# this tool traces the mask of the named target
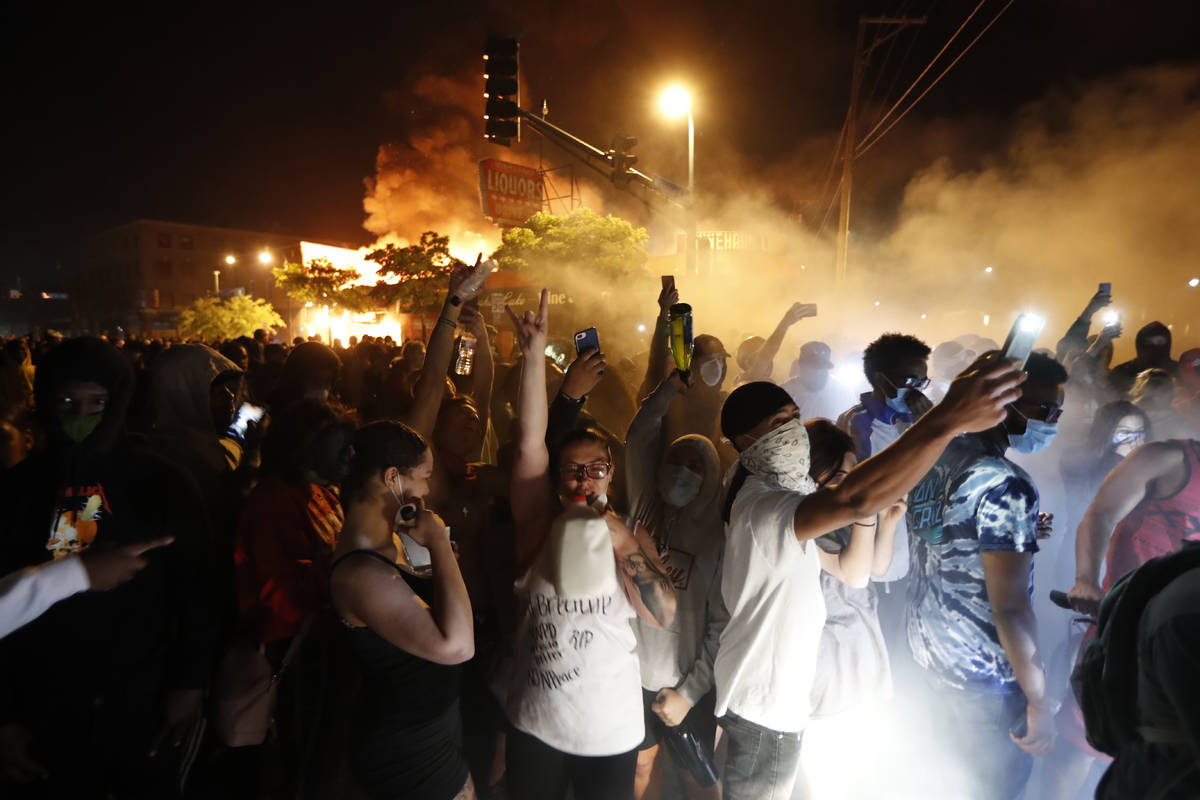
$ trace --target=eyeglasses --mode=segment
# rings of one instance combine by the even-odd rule
[[[1012,403],[1009,407],[1026,419],[1036,419],[1050,424],[1057,423],[1061,417],[1063,410],[1061,406],[1055,403],[1046,402],[1036,405],[1037,412],[1033,414],[1026,414],[1021,411]]]
[[[896,389],[907,388],[918,392],[922,391],[930,385],[931,379],[927,377],[908,376],[898,385],[891,380],[886,374],[881,373],[891,386]]]
[[[608,477],[613,466],[606,462],[594,462],[584,465],[567,465],[560,467],[559,472],[561,478],[565,480],[573,479],[581,482],[586,478],[600,480]]]

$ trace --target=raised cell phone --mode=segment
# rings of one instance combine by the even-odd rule
[[[675,288],[675,277],[672,275],[661,275],[662,290],[669,290]]]
[[[594,326],[574,334],[574,341],[577,354],[581,354],[586,351],[592,349],[599,350],[600,345],[597,330]]]
[[[1111,282],[1100,282],[1098,292],[1102,294],[1111,295]]]
[[[1018,316],[1013,325],[1003,346],[1002,357],[1006,359],[1019,361],[1019,366],[1023,369],[1045,324],[1044,319],[1036,314],[1026,313]]]

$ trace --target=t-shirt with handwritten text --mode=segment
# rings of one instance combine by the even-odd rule
[[[1018,691],[1015,673],[1000,643],[987,596],[982,559],[983,552],[1038,552],[1036,525],[1039,498],[1029,474],[1005,458],[1002,447],[979,435],[964,435],[953,440],[940,459],[909,494],[907,520],[910,533],[911,567],[908,595],[907,641],[917,662],[953,686],[978,692],[1003,694]]]
[[[546,546],[529,571],[515,584],[521,616],[514,642],[513,665],[506,708],[510,723],[561,752],[584,756],[612,756],[633,750],[644,739],[644,714],[636,638],[631,624],[636,612],[622,590],[593,596],[567,597],[557,595],[549,577],[551,548]]]

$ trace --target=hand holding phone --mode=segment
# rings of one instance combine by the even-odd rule
[[[234,420],[230,427],[230,432],[240,439],[244,439],[249,424],[259,422],[263,417],[265,412],[263,408],[247,403],[243,403],[239,408]]]
[[[574,334],[574,341],[577,353],[579,355],[589,350],[599,350],[600,346],[597,329],[594,326]]]
[[[1018,362],[1020,368],[1023,369],[1044,326],[1045,322],[1040,316],[1030,313],[1026,313],[1018,316],[1009,332],[1002,351],[1002,358]]]

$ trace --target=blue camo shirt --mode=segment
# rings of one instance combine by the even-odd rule
[[[981,553],[986,552],[1037,552],[1038,493],[1028,473],[1004,458],[1002,448],[980,436],[968,435],[954,439],[938,462],[909,495],[907,515],[911,560],[907,626],[908,642],[917,662],[952,685],[974,691],[1000,694],[1018,691],[1015,673],[998,639],[987,596]]]

